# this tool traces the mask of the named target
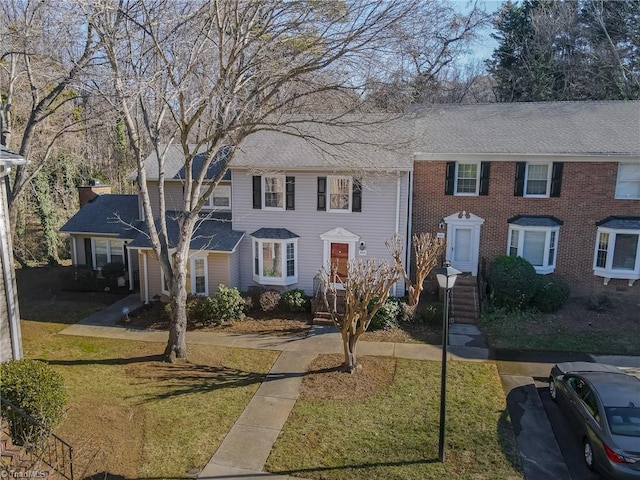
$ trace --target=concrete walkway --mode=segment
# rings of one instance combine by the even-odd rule
[[[198,477],[200,479],[260,479],[291,480],[295,477],[271,474],[263,471],[264,465],[298,397],[303,378],[308,366],[317,355],[343,352],[340,334],[332,326],[313,326],[306,336],[272,336],[264,335],[187,331],[187,343],[233,347],[275,350],[281,353],[255,394]],[[556,359],[553,355],[526,355],[503,352],[490,352],[481,333],[475,325],[451,324],[449,332],[448,359],[468,361],[495,361],[499,371],[527,480],[569,479],[569,474],[550,426],[536,388],[536,382],[545,379],[554,363],[574,359],[569,352]],[[111,306],[60,332],[64,335],[88,336],[162,343],[167,341],[167,332],[127,328],[116,323],[123,317],[122,308],[127,307],[131,311],[141,305],[137,296],[130,296]],[[441,361],[442,349],[435,345],[360,341],[358,347],[359,355],[384,356],[421,360]],[[608,357],[592,359],[635,368],[637,357]]]

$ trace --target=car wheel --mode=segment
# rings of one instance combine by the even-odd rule
[[[589,440],[586,437],[583,442],[583,451],[585,463],[588,469],[594,471],[594,455],[592,446]]]
[[[550,376],[549,381],[549,391],[551,398],[554,402],[557,402],[557,389],[554,378]]]

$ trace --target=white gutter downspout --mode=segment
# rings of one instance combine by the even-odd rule
[[[412,226],[413,186],[413,178],[412,171],[408,171],[408,202],[407,221],[406,240],[405,257],[405,261],[407,276],[411,279],[411,265],[410,263],[411,259],[412,237]],[[405,288],[407,287],[405,284]]]
[[[148,271],[147,254],[145,251],[143,254],[143,259],[144,281],[144,286],[145,290],[144,301],[145,304],[149,304],[149,290],[148,275]]]
[[[2,261],[2,271],[5,288],[10,334],[10,338],[12,347],[13,359],[18,360],[23,357],[21,338],[19,306],[16,300],[16,293],[14,287],[14,283],[15,279],[11,272],[13,263],[13,258],[9,254],[12,250],[10,237],[7,235],[8,231],[7,226],[6,219],[3,214],[0,218],[0,257]],[[8,206],[6,196],[5,185],[0,186],[0,202],[2,202],[2,211],[8,212]],[[4,178],[12,171],[9,167],[5,167],[0,176],[0,181],[4,182]]]
[[[127,255],[129,275],[129,283],[130,287],[128,291],[133,292],[134,288],[133,277],[133,273],[131,255],[131,251],[128,247],[127,250]]]
[[[401,190],[401,176],[400,171],[397,171],[396,192],[396,209],[395,230],[394,234],[399,235],[399,220],[400,212]],[[397,296],[397,282],[392,286],[393,292],[393,296]]]

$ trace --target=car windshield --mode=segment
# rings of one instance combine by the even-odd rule
[[[605,410],[609,426],[612,434],[635,437],[640,437],[640,407],[606,407]]]

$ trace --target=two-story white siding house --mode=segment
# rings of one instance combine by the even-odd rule
[[[392,260],[384,243],[396,233],[406,239],[409,235],[412,162],[411,156],[404,153],[401,146],[383,146],[379,140],[369,142],[365,138],[344,144],[315,144],[303,138],[276,132],[264,131],[253,135],[238,149],[231,165],[233,192],[233,229],[246,233],[240,244],[240,289],[245,290],[254,285],[287,289],[300,288],[308,294],[315,294],[319,284],[313,280],[324,266],[326,270],[330,264],[337,264],[341,276],[346,276],[347,261],[357,259]],[[395,286],[395,294],[404,295],[404,285],[400,283]]]

